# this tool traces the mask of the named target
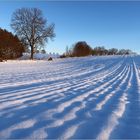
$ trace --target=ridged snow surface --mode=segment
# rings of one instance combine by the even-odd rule
[[[0,138],[4,139],[8,138],[12,139],[37,139],[41,138],[46,139],[91,139],[105,140],[110,139],[140,139],[140,56],[108,56],[96,57],[91,57],[59,59],[55,59],[52,61],[35,61],[25,60],[9,61],[0,63]]]

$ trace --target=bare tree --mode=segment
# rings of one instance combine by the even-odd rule
[[[108,50],[108,55],[117,55],[118,51],[118,49],[114,48],[112,48]]]
[[[21,39],[26,46],[30,47],[31,51],[31,59],[33,59],[34,50],[38,48],[39,47],[44,45],[44,43],[48,41],[48,38],[53,39],[55,37],[54,30],[54,24],[47,25],[47,20],[44,19],[41,10],[36,8],[20,8],[22,9],[18,9],[13,13],[11,21],[11,26],[20,39]]]

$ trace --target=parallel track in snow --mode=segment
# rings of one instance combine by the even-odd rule
[[[0,138],[37,138],[35,139],[43,138],[54,139],[52,138],[69,139],[69,138],[76,139],[94,139],[92,138],[101,139],[112,139],[116,138],[121,139],[135,138],[140,139],[140,67],[139,56],[126,56],[128,57],[120,56],[102,57],[84,57],[86,58],[59,59],[52,62],[40,61],[13,61],[0,64]]]

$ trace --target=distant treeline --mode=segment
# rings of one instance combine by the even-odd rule
[[[62,56],[61,54],[61,58],[66,57],[78,57],[82,56],[95,55],[99,56],[104,55],[125,55],[134,54],[134,52],[133,52],[129,49],[121,49],[119,50],[116,48],[107,49],[103,46],[98,46],[94,48],[90,47],[85,41],[80,41],[76,43],[70,48],[66,47],[66,51]]]
[[[12,33],[7,31],[8,30],[2,29],[0,27],[0,60],[7,59],[14,59],[18,58],[22,56],[23,52],[30,52],[31,54],[31,50],[19,39],[17,35],[13,35]],[[84,41],[80,41],[76,43],[71,47],[70,48],[66,47],[66,51],[63,55],[59,56],[62,58],[67,57],[76,57],[92,55],[127,55],[135,53],[128,49],[121,49],[119,50],[115,48],[107,49],[103,46],[100,46],[93,48]],[[45,54],[46,52],[45,50],[41,50],[41,53]],[[34,49],[34,54],[36,51],[36,53],[40,51],[36,49]]]

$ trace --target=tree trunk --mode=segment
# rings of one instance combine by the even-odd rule
[[[34,49],[34,45],[31,45],[31,60],[33,60]]]

